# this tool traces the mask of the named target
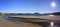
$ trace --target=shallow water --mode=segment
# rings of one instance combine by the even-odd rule
[[[30,20],[19,18],[11,18],[7,16],[4,16],[3,19],[11,21],[20,21],[28,23],[31,23],[41,25],[44,27],[49,27],[50,26],[50,22],[33,22]],[[60,22],[54,22],[54,27],[60,27]]]

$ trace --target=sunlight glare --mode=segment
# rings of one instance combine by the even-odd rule
[[[54,2],[52,2],[51,6],[54,7],[56,6],[56,3]]]
[[[51,22],[51,27],[53,27],[54,26],[54,22]]]

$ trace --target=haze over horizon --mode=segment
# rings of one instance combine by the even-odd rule
[[[49,13],[56,12],[60,12],[60,0],[0,0],[0,12],[11,13],[33,13],[37,12],[42,13]]]

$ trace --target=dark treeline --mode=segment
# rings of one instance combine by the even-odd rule
[[[51,13],[54,15],[60,15],[60,12],[53,12],[55,13]]]

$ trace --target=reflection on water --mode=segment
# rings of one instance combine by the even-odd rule
[[[41,25],[44,27],[50,27],[50,22],[33,22],[30,20],[19,18],[9,18],[8,16],[4,16],[4,19],[11,21],[20,21],[28,23],[31,23]],[[60,27],[60,21],[56,22],[54,22],[54,27]]]

